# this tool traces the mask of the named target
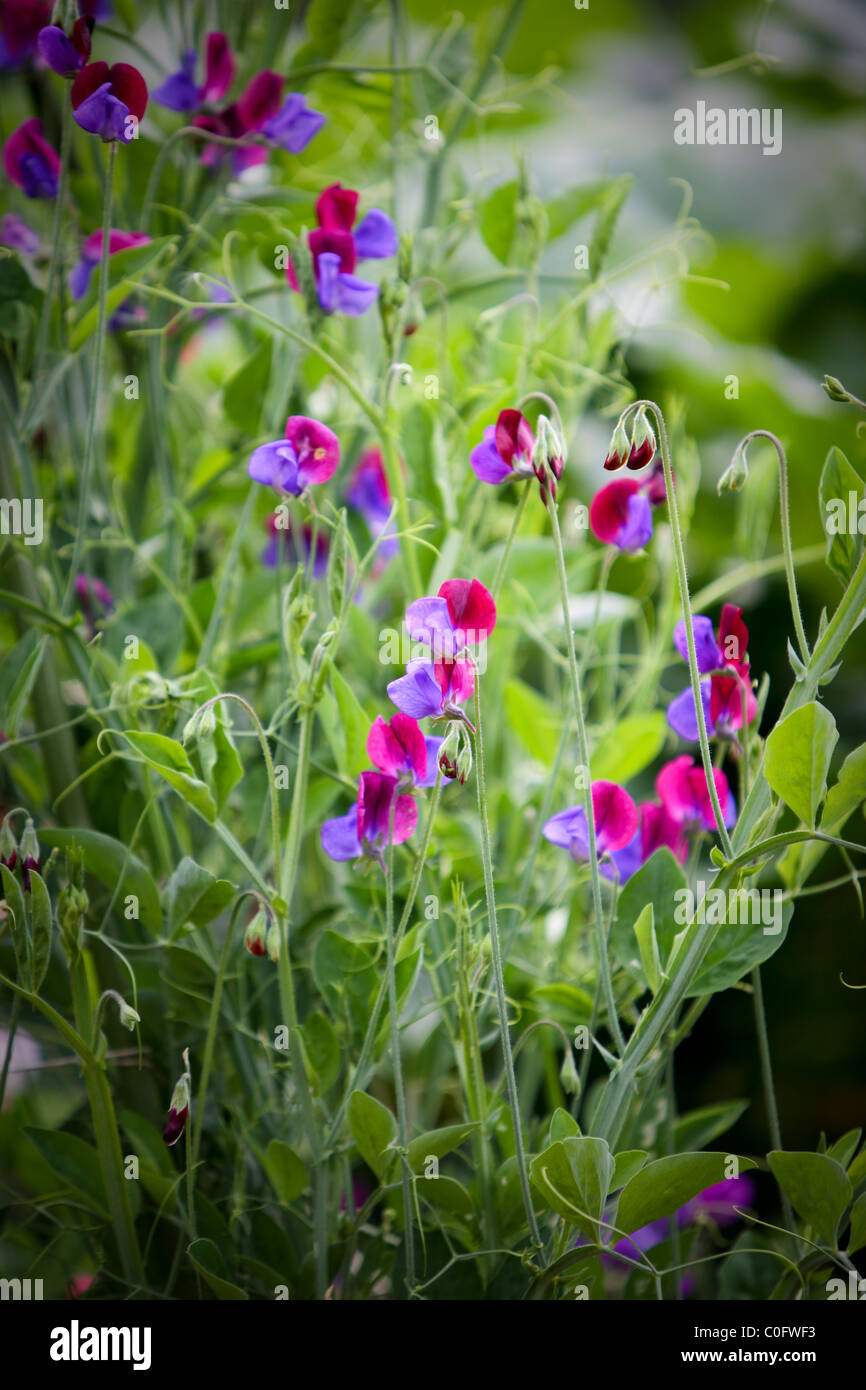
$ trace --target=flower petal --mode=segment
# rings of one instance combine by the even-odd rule
[[[189,49],[184,52],[182,66],[170,76],[152,92],[153,100],[171,110],[178,112],[188,112],[196,110],[199,104],[199,93],[195,80],[196,55],[195,50]]]
[[[668,705],[666,713],[667,721],[672,729],[681,737],[694,743],[699,737],[697,713],[692,688],[689,686]],[[715,732],[715,726],[711,715],[710,700],[710,678],[705,678],[700,682],[703,710],[708,736],[712,737]]]
[[[513,467],[502,459],[496,448],[495,441],[496,430],[492,425],[484,429],[482,442],[475,446],[470,455],[470,463],[476,475],[481,481],[491,484],[499,484],[513,475]]]
[[[443,703],[443,694],[431,663],[422,659],[416,659],[408,663],[405,675],[396,679],[388,684],[387,693],[393,704],[400,710],[418,719],[440,715]]]
[[[621,849],[632,839],[638,827],[638,814],[636,805],[630,795],[618,784],[603,780],[592,782],[591,792],[598,854],[607,853]]]
[[[284,79],[274,71],[265,69],[252,78],[238,100],[236,106],[238,118],[243,131],[259,131],[268,119],[276,115],[280,107]]]
[[[353,232],[358,259],[389,257],[396,254],[398,247],[398,236],[394,224],[384,211],[373,207],[365,216]]]
[[[324,189],[316,203],[316,213],[319,226],[324,229],[350,232],[354,223],[359,195],[355,191],[344,188],[338,182]]]
[[[198,92],[199,102],[216,102],[222,99],[230,87],[234,76],[235,66],[234,56],[226,35],[218,31],[212,31],[207,34],[206,43],[206,65],[205,80]]]
[[[440,585],[439,596],[446,601],[452,626],[469,644],[475,644],[484,640],[496,626],[496,607],[492,594],[477,580],[451,579]]]
[[[705,674],[725,664],[719,649],[711,619],[703,615],[694,615],[692,624],[698,669],[701,674]],[[673,638],[675,648],[685,661],[688,661],[687,631],[685,621],[681,620],[675,627]]]
[[[358,819],[357,804],[353,806],[344,816],[324,821],[320,831],[320,837],[323,848],[330,858],[337,861],[346,861],[360,857],[362,853],[358,832]]]
[[[512,465],[515,458],[528,459],[534,443],[534,436],[530,425],[519,410],[507,409],[500,412],[495,427],[495,443],[497,451],[505,463]]]

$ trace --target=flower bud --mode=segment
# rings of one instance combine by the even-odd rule
[[[727,491],[739,491],[744,485],[748,477],[748,470],[745,449],[739,448],[735,454],[731,463],[719,479],[717,486],[718,496]]]
[[[460,725],[453,720],[449,725],[446,734],[440,747],[438,758],[438,767],[443,777],[452,780],[458,776],[457,758],[460,751]]]
[[[22,859],[32,859],[32,865],[38,873],[41,853],[32,819],[28,817],[22,834],[19,848]]]
[[[268,951],[267,939],[269,924],[269,918],[264,909],[260,908],[255,915],[248,926],[245,935],[245,946],[249,953],[257,957],[264,957]]]
[[[565,1093],[571,1095],[577,1095],[580,1090],[579,1076],[571,1047],[567,1046],[559,1075],[560,1082]]]
[[[644,407],[640,407],[635,416],[632,427],[631,446],[627,461],[627,467],[633,471],[637,471],[652,461],[656,450],[656,441],[654,433],[646,415]]]
[[[212,705],[208,705],[196,711],[184,727],[182,739],[184,745],[204,740],[211,737],[215,734],[217,726],[217,720],[215,711]]]
[[[608,453],[603,466],[608,471],[614,471],[624,466],[628,461],[631,447],[627,433],[621,419],[617,424],[612,436]]]
[[[136,1026],[141,1021],[139,1013],[122,999],[118,1003],[120,1024],[132,1032]]]
[[[269,958],[272,962],[276,963],[279,959],[281,947],[281,934],[280,929],[275,921],[268,928],[266,938],[266,947]]]
[[[182,1053],[186,1069],[176,1084],[172,1094],[168,1118],[163,1134],[164,1143],[170,1147],[177,1143],[183,1133],[188,1115],[190,1100],[190,1088],[191,1078],[189,1070],[189,1054],[187,1049]]]
[[[10,871],[14,870],[18,855],[18,844],[13,833],[7,816],[0,828],[0,860]]]
[[[845,403],[849,402],[851,398],[849,393],[838,379],[829,375],[825,375],[822,387],[830,399],[838,403]]]

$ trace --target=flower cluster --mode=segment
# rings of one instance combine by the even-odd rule
[[[722,609],[718,630],[714,631],[711,619],[700,614],[693,618],[692,627],[698,670],[702,677],[700,684],[703,712],[709,737],[734,738],[735,731],[754,721],[757,711],[757,702],[751,683],[748,659],[748,630],[742,618],[742,608],[726,603]],[[698,740],[698,717],[693,693],[690,686],[673,700],[667,708],[667,722],[682,738],[693,742]],[[673,639],[677,652],[688,661],[687,625],[682,620],[676,627]]]
[[[366,750],[376,770],[362,772],[356,804],[344,815],[324,822],[321,831],[322,848],[334,860],[348,860],[366,856],[380,861],[390,838],[397,845],[410,837],[417,825],[417,808],[412,791],[436,785],[440,773],[464,782],[471,760],[456,742],[424,734],[418,722],[421,718],[466,720],[459,707],[474,691],[475,663],[467,648],[486,638],[496,625],[496,610],[491,594],[476,580],[454,579],[444,582],[436,596],[421,598],[410,604],[406,614],[406,627],[414,640],[431,647],[432,660],[418,658],[408,662],[406,674],[387,685],[388,694],[397,711],[387,723],[380,715],[371,727]]]
[[[340,312],[352,317],[361,316],[378,297],[380,287],[353,274],[359,260],[387,258],[395,254],[398,248],[397,232],[391,220],[384,211],[374,208],[355,226],[359,194],[336,183],[326,188],[316,202],[317,226],[307,237],[319,305],[324,313]],[[290,259],[285,275],[293,290],[301,291],[294,264]]]
[[[544,416],[540,418],[537,436],[524,416],[518,409],[505,409],[500,412],[495,426],[485,427],[482,440],[470,453],[470,464],[477,477],[486,484],[498,485],[508,480],[538,478],[541,490],[542,500],[546,502],[547,492],[555,496],[557,483],[561,478],[565,460],[565,444]]]
[[[614,431],[607,457],[604,462],[604,468],[609,471],[616,471],[624,466],[633,471],[639,471],[653,461],[656,451],[656,441],[654,432],[647,418],[645,407],[641,405],[635,413],[630,438],[621,418]]]

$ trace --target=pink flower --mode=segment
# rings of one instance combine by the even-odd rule
[[[430,645],[434,658],[452,657],[468,645],[476,645],[485,640],[496,624],[496,609],[492,594],[476,579],[452,579],[442,583],[436,597],[423,597],[410,604],[406,612],[406,627],[413,640]]]
[[[75,78],[70,93],[75,122],[85,131],[99,136],[104,142],[117,141],[128,143],[137,137],[137,124],[144,116],[148,100],[148,90],[143,77],[134,66],[121,62],[109,67],[103,60],[85,65]]]
[[[56,198],[58,186],[60,165],[59,156],[44,138],[41,120],[35,117],[22,123],[7,139],[3,148],[3,165],[8,178],[30,198]]]
[[[100,229],[89,235],[83,244],[80,259],[72,269],[69,276],[69,285],[70,293],[75,300],[81,299],[87,291],[92,273],[102,258],[105,238],[102,230]],[[151,238],[144,233],[126,232],[116,229],[110,229],[108,236],[108,254],[111,256],[128,249],[149,243]]]
[[[325,425],[309,417],[293,416],[287,422],[284,440],[278,440],[258,447],[250,457],[248,468],[250,477],[281,492],[298,496],[309,486],[319,484],[330,479],[339,464],[340,448],[336,435]]]
[[[390,218],[380,209],[371,209],[358,225],[354,226],[359,195],[355,191],[344,188],[338,183],[325,189],[315,204],[318,226],[308,234],[308,243],[312,258],[317,294],[320,306],[324,313],[341,312],[353,317],[362,315],[378,297],[379,285],[363,280],[354,274],[357,261],[369,258],[386,258],[395,254],[398,247],[397,232]],[[301,289],[291,260],[286,271],[288,282],[296,292]]]
[[[400,794],[398,778],[367,770],[360,775],[358,798],[355,806],[343,816],[326,821],[321,828],[321,842],[326,853],[334,860],[345,861],[365,856],[381,861],[383,849],[388,845],[390,831],[395,845],[404,842],[415,832],[418,814],[416,803],[411,795]]]
[[[388,775],[398,778],[401,784],[410,787],[430,787],[436,784],[439,752],[443,739],[424,735],[416,719],[399,710],[387,723],[382,716],[378,716],[371,727],[366,744],[367,754],[376,767]]]
[[[620,785],[604,780],[592,782],[591,790],[596,846],[599,858],[610,856],[626,847],[638,831],[638,810],[631,796]],[[544,825],[542,833],[550,842],[566,849],[574,859],[583,861],[589,859],[589,835],[585,810],[582,805],[568,808],[555,814]],[[603,873],[610,878],[618,877],[615,866],[606,861],[601,867]]]
[[[687,755],[681,755],[665,765],[656,778],[656,789],[664,810],[671,819],[688,831],[702,830],[711,831],[716,829],[716,822],[704,768]],[[715,767],[712,773],[726,828],[732,828],[736,819],[736,804],[723,771]]]

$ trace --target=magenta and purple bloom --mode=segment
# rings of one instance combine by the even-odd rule
[[[482,442],[475,447],[470,455],[470,463],[477,477],[482,481],[492,485],[497,485],[513,477],[531,477],[534,473],[531,454],[535,440],[532,428],[519,410],[508,409],[500,412],[495,426],[488,427],[484,430]]]
[[[3,148],[3,165],[8,178],[30,198],[43,198],[48,199],[56,197],[59,182],[60,160],[56,152],[44,138],[41,120],[35,117],[22,123],[7,139]]]
[[[38,255],[41,245],[41,241],[39,235],[15,213],[6,213],[0,221],[0,243],[26,255]]]
[[[392,830],[394,844],[402,843],[412,835],[417,825],[417,807],[413,796],[399,793],[400,782],[397,777],[366,770],[360,776],[357,802],[346,815],[326,821],[321,828],[321,843],[328,856],[337,861],[346,861],[368,856],[380,861]]]
[[[703,615],[695,615],[692,624],[698,671],[705,678],[700,681],[701,699],[708,736],[730,737],[745,724],[752,723],[757,713],[757,702],[750,682],[750,668],[747,660],[748,630],[742,618],[742,608],[726,603],[722,609],[718,632],[714,631],[711,619]],[[698,717],[691,687],[687,687],[667,708],[667,722],[681,737],[689,741],[698,740]],[[688,660],[687,628],[682,620],[674,630],[674,646],[684,660]]]
[[[681,755],[664,766],[656,778],[656,789],[662,805],[668,817],[687,831],[712,831],[717,828],[709,788],[703,766],[695,764],[693,759],[687,755]],[[736,822],[736,803],[724,772],[719,768],[713,768],[713,777],[725,825],[729,830]]]
[[[318,226],[308,234],[308,243],[312,258],[319,305],[325,313],[340,312],[353,317],[362,315],[378,297],[379,286],[354,275],[358,260],[390,257],[396,253],[398,246],[397,232],[390,218],[380,209],[371,209],[356,227],[355,222],[359,196],[357,192],[344,188],[338,183],[327,187],[317,200],[316,210]],[[286,271],[288,282],[296,292],[301,289],[291,260]]]
[[[596,538],[604,544],[613,545],[622,551],[631,553],[643,549],[652,537],[653,532],[652,509],[645,490],[635,478],[616,479],[605,486],[595,495],[590,506],[589,516],[590,526]]]
[[[143,77],[133,65],[120,62],[110,66],[103,61],[86,64],[77,75],[72,85],[70,96],[76,123],[87,132],[99,136],[104,142],[117,141],[128,143],[136,138],[138,123],[144,116],[148,100],[148,90]]]
[[[615,855],[630,846],[638,830],[638,810],[631,796],[620,785],[604,780],[596,780],[591,785],[591,793],[597,853],[601,862],[600,868],[604,876],[614,880],[620,875]],[[589,838],[586,814],[583,806],[574,806],[557,813],[547,821],[541,832],[551,843],[566,849],[574,860],[583,861],[589,860]],[[635,870],[630,856],[623,867],[627,875]]]
[[[379,540],[378,555],[386,559],[391,558],[399,550],[399,541],[391,532],[394,525],[391,516],[392,504],[381,451],[377,448],[370,448],[363,453],[354,468],[346,494],[347,502],[364,517],[371,535]]]
[[[225,34],[211,30],[206,38],[205,73],[203,82],[199,85],[195,79],[197,55],[194,49],[184,51],[181,68],[167,78],[152,94],[154,101],[174,111],[187,113],[197,110],[206,104],[222,100],[232,83],[235,69],[234,55]]]
[[[85,241],[82,247],[81,256],[69,275],[69,288],[73,299],[80,300],[86,294],[93,271],[102,258],[105,237],[100,228],[91,234]],[[109,257],[119,252],[148,243],[152,239],[144,233],[126,232],[111,228],[108,237],[108,251]]]
[[[477,580],[451,579],[441,585],[437,596],[422,597],[410,604],[405,615],[406,628],[413,640],[430,646],[435,660],[452,658],[467,646],[479,644],[485,640],[496,624],[496,609],[492,594]]]
[[[69,36],[59,25],[49,25],[39,31],[37,42],[37,48],[41,58],[56,73],[65,77],[74,77],[87,63],[90,58],[92,43],[93,18],[89,16],[77,19]]]
[[[252,479],[283,493],[298,496],[309,486],[325,482],[336,472],[340,457],[340,447],[337,437],[327,426],[309,417],[293,416],[288,419],[284,438],[258,447],[249,458],[248,473]]]
[[[414,787],[426,788],[434,786],[437,780],[439,750],[443,742],[441,738],[424,735],[416,719],[399,710],[387,723],[382,716],[378,716],[371,727],[366,744],[366,751],[372,763],[382,772],[398,779],[401,791]]]
[[[279,563],[281,546],[283,563],[289,568],[308,565],[313,545],[313,531],[311,526],[304,524],[300,526],[289,517],[284,525],[277,513],[267,517],[266,526],[271,538],[261,553],[261,561],[267,568],[276,569]],[[315,580],[321,578],[327,571],[330,547],[327,535],[321,532],[316,535],[312,575]]]
[[[417,719],[428,717],[435,719],[464,717],[458,707],[471,697],[474,691],[474,666],[468,661],[461,659],[433,662],[418,657],[407,662],[406,673],[388,684],[386,693],[397,708]]]
[[[325,123],[325,116],[309,108],[300,93],[290,93],[283,99],[284,78],[267,68],[253,77],[237,101],[209,114],[195,116],[192,125],[229,139],[238,140],[246,134],[260,133],[274,144],[292,153],[298,153],[306,147]],[[172,105],[177,100],[190,101],[194,88],[193,77],[188,65],[194,55],[186,53],[187,68],[171,78],[167,102],[163,88],[163,104],[179,110],[189,110],[195,107]],[[212,77],[210,46],[208,52],[208,71],[203,89],[195,89],[197,106],[203,100],[215,100],[214,93],[225,77],[231,55],[226,45],[218,66],[215,61]],[[268,150],[261,145],[241,146],[231,152],[233,170],[237,175],[268,160]],[[201,162],[210,165],[219,164],[226,156],[225,148],[210,143],[202,153]],[[230,76],[223,89],[223,94],[230,84]]]

